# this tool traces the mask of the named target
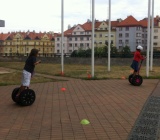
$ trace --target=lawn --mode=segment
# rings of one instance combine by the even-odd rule
[[[128,78],[129,74],[133,73],[132,72],[132,68],[131,70],[130,66],[111,66],[111,70],[109,73],[107,70],[107,66],[97,65],[95,67],[95,77],[97,77],[99,79],[121,79]],[[88,74],[91,73],[91,66],[89,65],[80,65],[68,64],[64,64],[64,72],[65,76],[69,77],[78,78],[83,78],[81,79],[87,78]],[[35,72],[40,73],[51,75],[60,75],[61,70],[61,66],[60,64],[42,63],[38,65],[37,65],[35,69]],[[0,67],[4,67],[11,68],[15,69],[22,70],[24,66],[24,63],[22,62],[0,62]],[[153,66],[153,71],[150,71],[150,77],[148,78],[160,78],[160,67],[156,67],[158,66],[154,67]],[[146,78],[146,67],[142,65],[142,67],[140,73],[143,77],[144,78]]]
[[[0,74],[0,86],[13,85],[20,85],[21,83],[21,77],[22,73],[17,71],[10,73]],[[31,81],[31,85],[33,83],[50,82],[59,81],[55,79],[46,78],[39,76],[34,76]]]

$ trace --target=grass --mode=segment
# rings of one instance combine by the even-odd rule
[[[95,67],[95,77],[91,78],[94,79],[123,79],[128,78],[128,77],[132,72],[132,68],[131,70],[130,66],[111,66],[111,70],[109,73],[107,70],[107,66],[97,65]],[[92,73],[91,72],[91,66],[89,65],[79,65],[69,64],[65,64],[64,67],[64,76],[69,77],[85,79],[88,79],[88,74]],[[35,69],[36,72],[50,75],[60,75],[61,70],[61,66],[60,64],[42,63],[38,65],[37,65]],[[24,63],[22,62],[0,62],[0,67],[4,67],[11,68],[15,69],[22,70],[24,66]],[[150,72],[150,76],[149,78],[155,79],[159,79],[160,77],[160,67],[155,66],[153,70],[153,71]],[[141,68],[140,75],[144,78],[146,78],[146,69],[144,65],[143,64]]]
[[[10,73],[0,74],[0,86],[15,85],[20,85],[21,83],[21,79],[22,73],[20,72],[15,71],[15,72]],[[38,76],[36,76],[31,79],[31,84],[34,83],[51,82],[57,81],[58,80],[47,78],[42,77]]]

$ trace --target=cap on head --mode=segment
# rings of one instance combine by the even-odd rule
[[[139,46],[138,44],[137,49],[142,50],[143,50],[143,48],[140,44]]]

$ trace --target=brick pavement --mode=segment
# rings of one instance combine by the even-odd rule
[[[32,84],[31,87],[36,93],[36,100],[32,106],[24,107],[19,106],[12,101],[11,96],[12,89],[17,86],[8,86],[0,87],[0,140],[70,140],[126,140],[128,135],[132,128],[145,102],[157,85],[160,80],[144,80],[144,83],[139,87],[135,87],[129,84],[127,80],[81,80],[71,79],[66,81],[43,83]],[[83,119],[88,119],[91,123],[88,125],[81,125],[80,122]],[[62,87],[66,88],[65,92],[60,91]]]

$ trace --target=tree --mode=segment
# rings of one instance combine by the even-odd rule
[[[131,52],[129,46],[125,45],[127,46],[123,47],[122,52],[121,50],[122,57],[126,58],[127,57],[132,57]]]

